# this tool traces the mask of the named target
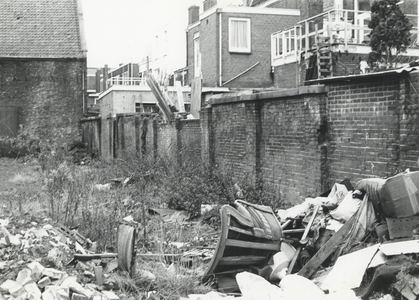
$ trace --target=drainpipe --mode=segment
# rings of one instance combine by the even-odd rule
[[[217,11],[219,18],[219,85],[221,88],[222,84],[222,18],[221,9],[217,9]]]

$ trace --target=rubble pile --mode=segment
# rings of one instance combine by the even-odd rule
[[[83,238],[75,230],[71,231],[61,226],[53,226],[49,224],[47,219],[36,222],[30,220],[26,214],[19,220],[6,218],[0,220],[0,299],[18,300],[33,299],[51,300],[55,299],[70,300],[107,299],[112,300],[121,299],[110,288],[112,284],[112,271],[117,268],[116,258],[111,256],[107,260],[99,259],[84,262],[74,259],[74,254],[82,252],[86,253],[81,243],[86,247],[89,242],[91,247],[95,244]]]
[[[309,294],[311,299],[362,299],[387,300],[402,299],[415,300],[419,299],[419,172],[406,171],[388,178],[369,178],[358,181],[355,189],[348,180],[335,184],[332,189],[317,197],[305,199],[304,203],[276,212],[282,230],[281,247],[280,251],[273,255],[266,265],[249,264],[248,268],[231,266],[223,269],[212,266],[212,270],[223,270],[212,274],[215,281],[214,286],[220,292],[203,295],[190,295],[187,299],[223,299],[232,292],[240,293],[245,299],[305,299]],[[220,234],[228,237],[227,245],[245,244],[231,233],[238,232],[246,235],[255,244],[261,236],[270,238],[265,234],[273,228],[266,222],[260,222],[262,215],[246,217],[247,212],[235,202],[229,210],[231,216],[228,222],[234,222],[234,226],[223,226],[226,232]],[[244,250],[236,253],[234,258],[227,252],[212,262],[222,265],[226,260],[238,262],[250,261],[251,251]],[[227,243],[220,238],[217,250]],[[249,221],[254,223],[253,231],[249,230]],[[256,229],[262,232],[256,236]]]

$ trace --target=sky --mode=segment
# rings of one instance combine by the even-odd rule
[[[203,0],[82,0],[82,5],[84,21],[84,29],[87,48],[87,63],[88,67],[102,67],[106,64],[110,67],[117,67],[121,63],[140,62],[145,56],[149,55],[149,50],[147,46],[154,35],[153,33],[161,27],[169,23],[171,24],[180,22],[184,24],[182,28],[186,29],[188,21],[188,8],[193,5],[197,5],[201,7],[201,13]]]

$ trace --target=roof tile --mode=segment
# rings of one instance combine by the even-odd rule
[[[84,58],[86,54],[83,48],[83,43],[80,31],[80,25],[77,0],[0,0],[0,57],[22,57],[45,58]]]

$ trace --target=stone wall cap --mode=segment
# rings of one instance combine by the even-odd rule
[[[253,101],[280,98],[286,98],[300,95],[309,94],[319,94],[327,92],[325,85],[313,85],[311,86],[304,86],[296,88],[287,89],[281,90],[276,90],[249,94],[233,95],[226,95],[215,97],[211,97],[208,101],[211,105],[226,104],[226,103],[241,102]]]

